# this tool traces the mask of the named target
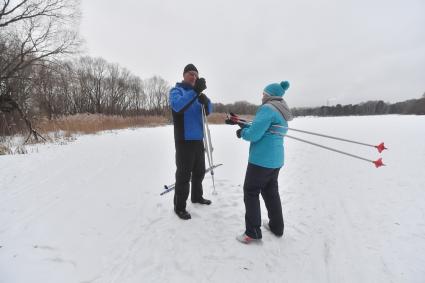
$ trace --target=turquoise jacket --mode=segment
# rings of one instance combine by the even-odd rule
[[[288,123],[277,110],[271,105],[265,104],[260,106],[256,113],[252,124],[242,129],[241,136],[244,140],[250,141],[249,158],[249,162],[256,165],[267,168],[281,168],[284,164],[284,141],[282,136],[268,132],[269,129],[286,135],[287,129],[275,127],[271,125],[279,125],[288,127]]]

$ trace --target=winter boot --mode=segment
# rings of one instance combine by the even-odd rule
[[[201,198],[196,200],[192,200],[192,203],[197,203],[205,205],[210,205],[212,203],[211,200],[205,199],[201,197]]]
[[[277,237],[282,237],[282,235],[279,235],[272,231],[269,224],[269,221],[265,220],[263,220],[262,226],[267,230],[269,231]]]
[[[187,220],[191,219],[191,215],[185,210],[175,210],[175,212],[179,218],[184,219],[182,220]]]
[[[263,227],[267,230],[271,232],[272,232],[270,228],[269,222],[267,220],[263,220]]]
[[[262,240],[260,239],[256,239],[252,238],[244,233],[242,235],[238,235],[235,239],[242,243],[247,244],[254,243],[258,243]]]

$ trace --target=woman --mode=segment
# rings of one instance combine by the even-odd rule
[[[265,228],[269,230],[275,235],[279,237],[283,236],[284,225],[281,202],[278,187],[278,178],[280,169],[284,164],[284,159],[283,136],[288,130],[281,127],[288,127],[288,121],[292,120],[292,116],[288,107],[282,97],[290,84],[286,81],[282,82],[270,84],[264,88],[263,95],[262,104],[257,111],[252,123],[243,127],[237,131],[237,137],[246,140],[250,142],[249,156],[249,160],[244,183],[244,200],[246,212],[245,217],[245,222],[246,230],[242,235],[237,236],[237,240],[246,244],[261,240],[262,236],[261,229],[261,214],[259,196],[260,192],[267,208],[269,221],[263,224]]]

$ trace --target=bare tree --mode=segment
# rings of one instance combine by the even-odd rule
[[[134,114],[141,114],[141,113],[147,106],[147,96],[144,89],[144,85],[142,80],[138,77],[136,76],[132,76],[129,80],[129,91],[130,107],[130,111]]]
[[[38,65],[45,65],[46,62],[51,62],[57,59],[62,55],[75,51],[79,43],[78,33],[75,28],[75,24],[78,19],[78,0],[22,0],[18,1],[8,0],[3,0],[0,6],[0,48],[1,52],[0,61],[0,97],[6,97],[2,101],[14,100],[16,102],[15,92],[11,92],[9,86],[18,80],[32,80],[32,75],[31,68]],[[14,103],[16,110],[21,113],[35,139],[37,139],[37,135],[25,113],[26,111],[22,103]]]
[[[163,114],[167,111],[169,107],[168,94],[170,87],[168,83],[162,78],[157,76],[154,76],[146,81],[146,91],[148,99],[148,107],[150,111],[157,115]]]
[[[0,28],[8,26],[17,22],[43,17],[54,18],[65,18],[68,16],[75,16],[75,12],[74,8],[77,3],[75,1],[57,0],[46,0],[42,1],[26,0],[15,1],[7,0],[2,0],[3,4],[0,5]]]
[[[3,0],[3,7],[0,6],[0,32],[8,52],[3,55],[0,67],[0,80],[4,80],[9,78],[14,75],[17,71],[35,63],[40,63],[43,59],[50,60],[56,55],[69,53],[75,50],[79,43],[78,33],[75,29],[75,25],[78,19],[75,15],[78,15],[77,0],[31,0],[17,1]]]
[[[107,114],[118,114],[124,110],[128,104],[126,97],[129,87],[128,83],[127,83],[130,76],[130,72],[126,69],[121,67],[117,64],[109,64],[107,67],[108,77],[106,81],[106,87],[107,109]]]

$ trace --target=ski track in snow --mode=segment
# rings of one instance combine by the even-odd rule
[[[79,137],[77,141],[64,145],[37,145],[37,152],[26,155],[0,157],[0,282],[80,282],[84,283],[170,282],[423,282],[425,278],[425,211],[424,204],[425,117],[407,116],[374,116],[370,117],[299,118],[290,123],[293,127],[366,141],[385,141],[390,150],[382,155],[388,166],[376,170],[369,164],[286,139],[286,164],[280,173],[279,182],[285,221],[284,238],[277,238],[263,228],[263,240],[260,244],[242,245],[234,237],[244,231],[244,209],[242,188],[248,153],[248,143],[234,138],[235,127],[211,125],[215,162],[225,164],[215,170],[217,195],[212,195],[211,175],[205,175],[204,194],[214,202],[210,207],[188,202],[187,209],[192,215],[191,221],[182,221],[175,216],[172,207],[173,192],[159,197],[163,185],[174,183],[174,149],[171,127],[119,131]],[[318,139],[322,143],[364,156],[378,157],[374,150]],[[267,218],[267,213],[261,200],[263,220]],[[417,154],[411,155],[413,147]]]

